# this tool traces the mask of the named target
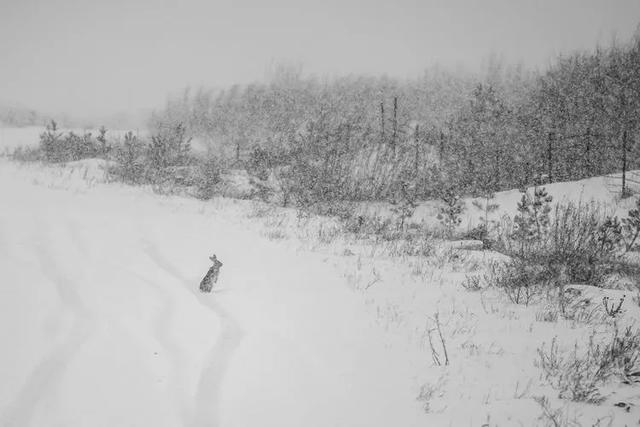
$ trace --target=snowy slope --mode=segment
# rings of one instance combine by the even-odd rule
[[[209,205],[181,199],[158,198],[141,190],[93,183],[88,191],[78,191],[79,186],[49,186],[36,168],[23,168],[0,159],[0,269],[2,276],[0,307],[0,425],[7,426],[355,426],[424,425],[425,416],[415,398],[417,391],[404,351],[384,345],[383,331],[376,325],[358,296],[349,290],[343,278],[317,254],[296,251],[285,245],[269,242]],[[211,251],[223,261],[219,292],[204,295],[196,291],[200,278],[207,270]]]
[[[595,203],[610,214],[625,215],[635,202],[632,198],[620,200],[621,184],[621,173],[584,179],[578,181],[558,182],[544,185],[547,191],[553,198],[553,202]],[[523,195],[518,189],[496,192],[490,203],[499,205],[499,209],[495,212],[489,214],[489,220],[499,220],[504,216],[513,217],[517,211],[517,204]],[[431,226],[438,226],[437,215],[442,204],[438,199],[419,202],[412,216],[408,218],[407,223],[424,224]],[[484,212],[474,205],[474,201],[480,202],[481,207],[486,203],[486,199],[466,197],[462,199],[464,206],[458,231],[465,231],[479,225],[479,218],[484,216]],[[358,208],[364,213],[371,216],[392,217],[393,213],[392,205],[385,203],[364,203]],[[635,193],[640,193],[640,170],[627,171],[627,187]],[[534,186],[527,189],[532,195]]]

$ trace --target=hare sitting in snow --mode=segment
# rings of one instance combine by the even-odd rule
[[[202,280],[200,284],[200,290],[203,292],[211,292],[213,286],[217,281],[219,274],[220,269],[223,264],[218,260],[214,253],[209,259],[213,262],[213,264],[208,271]]]

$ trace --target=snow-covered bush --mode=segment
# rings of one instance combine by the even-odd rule
[[[551,205],[552,197],[542,188],[535,188],[533,199],[525,192],[518,204],[518,211],[512,223],[502,227],[497,248],[501,252],[530,264],[544,267],[553,283],[560,284],[575,282],[598,284],[618,266],[622,252],[622,226],[616,218],[609,217],[601,207],[594,203],[570,202],[558,204],[553,209]]]
[[[39,146],[43,153],[43,157],[45,161],[53,162],[51,161],[57,161],[59,156],[58,152],[60,141],[61,141],[62,133],[58,131],[58,127],[56,122],[53,120],[47,124],[45,132],[40,135],[40,146]]]
[[[40,136],[40,142],[39,149],[42,153],[42,160],[53,163],[75,161],[87,158],[96,158],[100,153],[100,149],[98,141],[89,132],[79,135],[71,131],[65,135],[58,131],[57,123],[53,120],[46,126],[46,130]]]
[[[433,255],[435,248],[428,235],[424,234],[405,234],[403,236],[391,242],[389,246],[389,255],[394,256],[411,256],[428,257]]]
[[[512,303],[528,305],[536,295],[540,295],[541,291],[541,285],[545,283],[546,277],[542,268],[518,258],[504,263],[495,263],[491,264],[488,272],[485,276],[485,280],[489,286],[493,286],[503,291],[508,298]]]
[[[622,228],[626,251],[631,251],[637,249],[637,240],[640,235],[640,198],[638,198],[634,209],[629,210],[627,217],[622,219]]]
[[[31,162],[44,160],[42,158],[42,151],[37,147],[22,146],[18,146],[9,155],[11,159],[16,161],[23,162]]]
[[[525,251],[529,251],[533,250],[547,238],[549,231],[552,196],[548,195],[544,187],[535,187],[533,199],[527,191],[523,192],[517,207],[518,212],[514,218],[515,228],[513,232],[513,238],[516,240],[521,256],[524,256]]]
[[[499,208],[499,204],[491,201],[496,197],[493,193],[485,193],[481,200],[474,200],[472,204],[483,213],[479,218],[480,224],[468,232],[464,237],[482,241],[483,249],[490,249],[494,246],[495,240],[495,231],[498,225],[498,221],[490,218],[490,214],[498,210]]]
[[[568,203],[556,206],[551,231],[542,248],[545,260],[548,265],[555,266],[556,270],[565,270],[568,280],[575,282],[585,282],[598,284],[613,268],[620,255],[621,229],[618,221],[606,216],[600,207],[592,203]]]
[[[204,158],[198,157],[191,152],[190,144],[191,138],[187,137],[185,126],[179,124],[174,127],[162,130],[151,137],[151,141],[141,140],[131,132],[126,133],[122,144],[111,147],[102,142],[100,148],[112,152],[117,164],[110,169],[110,174],[115,179],[130,184],[153,184],[155,191],[163,193],[173,193],[177,191],[189,190],[191,194],[202,199],[210,199],[214,194],[218,185],[222,180],[221,175],[224,170],[224,166],[217,157],[210,155]],[[104,137],[102,131],[98,141]]]
[[[270,171],[273,167],[275,163],[275,159],[273,159],[273,153],[259,146],[255,146],[249,153],[248,159],[246,163],[247,172],[251,175],[256,177],[262,181],[266,181],[270,175]]]
[[[396,197],[392,199],[392,204],[391,209],[397,219],[397,224],[400,229],[404,230],[406,221],[413,215],[417,206],[417,189],[415,183],[415,179],[408,173],[402,173],[396,185],[397,189],[396,193]]]
[[[171,179],[171,176],[169,168],[179,166],[185,166],[190,164],[192,159],[191,154],[191,138],[187,137],[186,133],[186,129],[181,123],[174,127],[166,128],[151,137],[151,141],[147,149],[148,150],[145,157],[147,178],[152,183],[161,183]]]
[[[438,219],[445,228],[448,234],[449,238],[452,238],[456,228],[461,222],[461,215],[464,209],[464,206],[460,196],[454,187],[448,187],[443,190],[440,196],[440,198],[444,205],[439,208],[439,212],[437,216]]]
[[[550,385],[560,392],[558,397],[575,401],[594,403],[601,403],[605,398],[600,392],[600,388],[614,376],[625,382],[636,382],[640,373],[640,332],[628,327],[621,334],[617,326],[610,337],[604,342],[596,343],[595,334],[592,334],[585,348],[580,348],[577,343],[571,351],[564,352],[560,351],[557,338],[553,339],[548,349],[543,345],[538,350],[537,366],[541,368]]]
[[[468,291],[474,292],[476,291],[480,291],[482,288],[481,282],[482,282],[481,277],[477,275],[467,275],[466,274],[465,279],[462,283],[463,288],[464,288]]]
[[[344,222],[345,226],[345,231],[352,233],[358,238],[372,238],[383,241],[391,241],[399,238],[400,233],[394,225],[391,219],[382,217],[377,215],[370,216],[366,215],[355,215]]]
[[[107,135],[107,129],[103,126],[101,126],[99,130],[99,134],[96,138],[97,141],[99,145],[99,150],[101,154],[103,157],[107,157],[109,154],[112,148],[109,144],[107,140],[106,133]]]
[[[123,143],[114,147],[113,152],[117,164],[109,169],[110,175],[115,179],[130,184],[139,184],[145,182],[145,163],[144,159],[145,149],[143,143],[130,131],[125,134]]]
[[[222,164],[215,156],[210,156],[199,163],[198,167],[197,192],[198,198],[206,200],[210,199],[214,196],[217,185],[221,182]]]

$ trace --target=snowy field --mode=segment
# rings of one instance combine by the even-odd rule
[[[329,426],[420,425],[421,413],[402,352],[384,346],[380,333],[358,298],[318,255],[297,252],[259,237],[205,204],[182,200],[165,200],[131,189],[100,185],[84,192],[74,189],[51,188],[3,160],[0,166],[0,240],[2,283],[0,338],[2,342],[0,400],[3,426],[105,426],[122,425],[141,426],[218,425]],[[196,291],[201,277],[206,272],[212,251],[224,262],[218,292],[204,295]]]
[[[498,291],[467,292],[461,285],[467,276],[480,273],[497,253],[452,249],[440,244],[429,257],[391,257],[383,249],[341,236],[327,239],[332,223],[317,218],[302,223],[293,212],[244,201],[217,199],[207,202],[155,195],[147,189],[104,183],[99,161],[82,161],[62,167],[19,165],[0,158],[0,344],[0,426],[550,426],[539,398],[548,398],[547,410],[560,412],[569,425],[636,426],[640,417],[638,387],[613,383],[602,391],[608,399],[599,405],[573,403],[558,398],[534,363],[540,346],[556,337],[564,350],[587,342],[594,325],[565,320],[545,323],[538,318],[544,307],[513,305]],[[595,199],[623,213],[633,201],[618,204],[609,189],[613,178],[597,178],[585,182],[553,184],[547,187],[556,198]],[[200,294],[197,285],[209,266],[212,252],[224,263],[217,289],[211,294]],[[428,332],[438,318],[441,325],[449,364],[436,364],[428,342]],[[639,306],[629,303],[620,323],[633,325],[640,317]],[[497,195],[505,214],[515,209],[516,191]],[[426,203],[417,210],[415,221],[428,220],[433,207]],[[591,289],[595,300],[605,294],[618,299],[625,291]],[[613,406],[620,401],[630,403],[629,410]],[[442,362],[446,356],[442,348],[437,348]]]

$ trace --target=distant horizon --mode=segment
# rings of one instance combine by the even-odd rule
[[[5,64],[0,70],[0,105],[17,104],[44,114],[96,119],[120,114],[139,115],[163,107],[168,96],[187,88],[225,88],[264,80],[271,65],[279,63],[301,64],[304,76],[384,75],[400,79],[417,77],[434,66],[478,72],[489,57],[497,56],[507,64],[522,64],[526,69],[543,71],[557,55],[609,45],[612,39],[628,41],[640,24],[640,2],[636,0],[541,0],[534,3],[524,0],[488,0],[479,4],[471,0],[400,0],[392,4],[377,1],[355,0],[309,2],[274,0],[268,6],[258,0],[188,0],[179,4],[149,0],[101,2],[97,0],[25,0],[0,4],[0,56]]]

